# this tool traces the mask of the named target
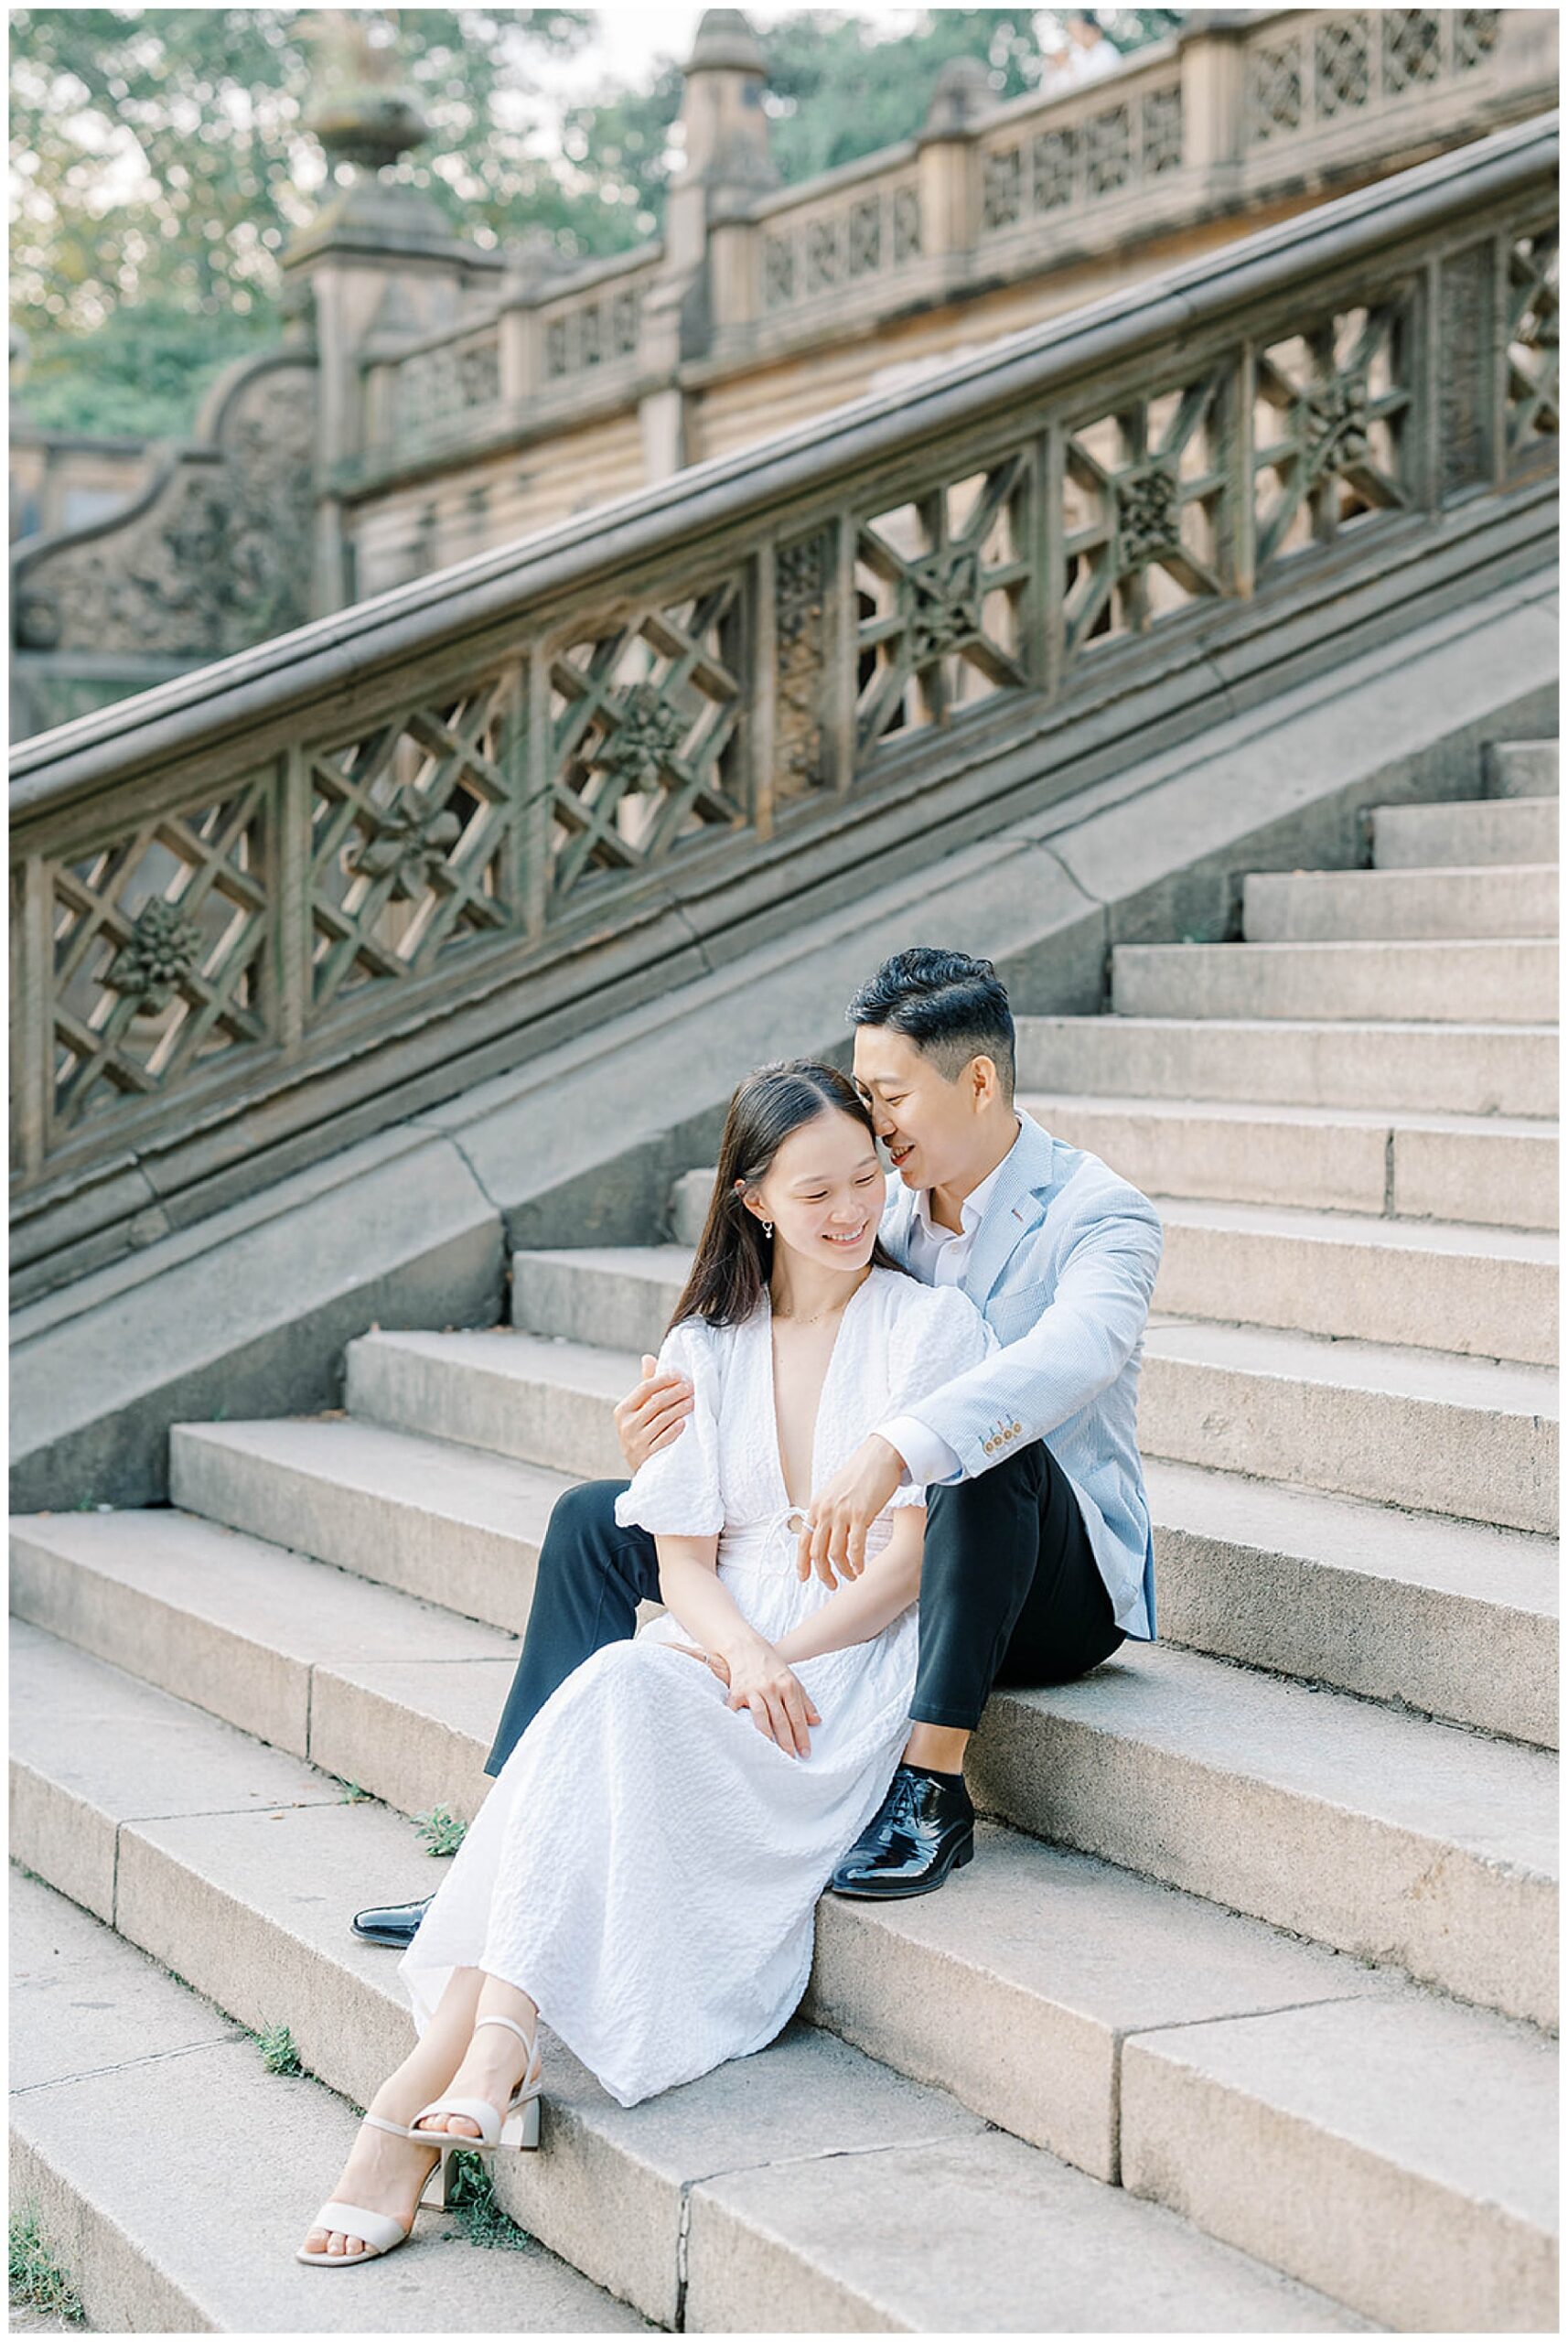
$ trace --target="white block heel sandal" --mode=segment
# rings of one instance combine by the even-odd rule
[[[478,2018],[475,2028],[494,2024],[510,2028],[531,2051],[526,2075],[514,2092],[504,2115],[489,2100],[465,2097],[438,2099],[420,2110],[410,2127],[410,2136],[429,2140],[442,2150],[442,2195],[445,2201],[447,2165],[453,2154],[463,2151],[489,2154],[499,2147],[518,2150],[537,2148],[540,2138],[540,2094],[542,2088],[542,2059],[536,2037],[532,2041],[521,2025],[506,2015],[495,2014]],[[422,2131],[419,2126],[430,2116],[459,2115],[478,2124],[480,2136],[473,2137],[436,2131]]]
[[[296,2251],[295,2259],[307,2264],[333,2268],[359,2265],[382,2256],[407,2240],[413,2229],[405,2229],[392,2216],[335,2199],[324,2203],[310,2227],[343,2233],[361,2242],[367,2249],[355,2255],[307,2251],[302,2246]],[[362,2121],[400,2138],[411,2135],[405,2126],[368,2112]],[[444,2155],[437,2166],[445,2185],[446,2159]]]

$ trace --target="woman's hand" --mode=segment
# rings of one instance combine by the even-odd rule
[[[629,1471],[635,1474],[645,1461],[681,1434],[695,1402],[692,1382],[681,1375],[659,1373],[656,1358],[644,1354],[641,1360],[641,1379],[616,1406],[612,1413],[618,1442]]]
[[[787,1755],[810,1756],[809,1726],[822,1722],[819,1711],[794,1672],[770,1644],[759,1639],[754,1644],[727,1655],[703,1654],[717,1673],[724,1667],[730,1688],[728,1705],[732,1710],[748,1709],[757,1729],[776,1743]]]

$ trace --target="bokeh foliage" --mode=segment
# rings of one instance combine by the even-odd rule
[[[321,66],[306,11],[266,8],[23,8],[11,11],[12,313],[32,347],[25,407],[44,427],[143,435],[188,433],[203,389],[226,362],[277,336],[281,252],[320,199],[321,156],[304,128]],[[438,200],[461,232],[488,246],[542,231],[574,257],[623,251],[659,231],[682,81],[673,60],[639,91],[610,87],[592,102],[553,109],[533,70],[544,59],[579,55],[598,31],[590,12],[566,9],[444,11],[418,8],[381,12],[395,27],[403,71],[432,128],[431,140],[394,173]],[[1036,11],[944,9],[919,13],[909,30],[834,11],[807,10],[757,27],[768,70],[771,145],[786,184],[854,159],[918,130],[941,65],[957,54],[983,59],[998,100],[1026,91],[1043,69]],[[1136,47],[1176,22],[1175,10],[1100,11],[1117,46]]]

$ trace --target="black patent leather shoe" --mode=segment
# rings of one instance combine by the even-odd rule
[[[371,1907],[357,1913],[352,1921],[352,1932],[361,1939],[398,1949],[405,1949],[413,1940],[419,1924],[434,1897],[421,1901],[389,1907]]]
[[[902,1763],[897,1769],[880,1810],[834,1870],[829,1890],[839,1895],[867,1899],[893,1899],[935,1891],[950,1873],[973,1859],[973,1808],[965,1786],[949,1787]]]

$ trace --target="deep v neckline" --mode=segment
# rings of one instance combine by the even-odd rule
[[[773,1474],[779,1492],[790,1515],[804,1514],[806,1508],[795,1504],[789,1497],[785,1472],[777,1402],[777,1386],[772,1339],[772,1307],[770,1296],[765,1294],[761,1325],[765,1347],[768,1414],[771,1426],[770,1448]],[[844,1306],[826,1361],[811,1429],[810,1466],[813,1493],[818,1484],[818,1447],[824,1406],[841,1350],[846,1324],[863,1294],[871,1286],[876,1273],[874,1267]]]

